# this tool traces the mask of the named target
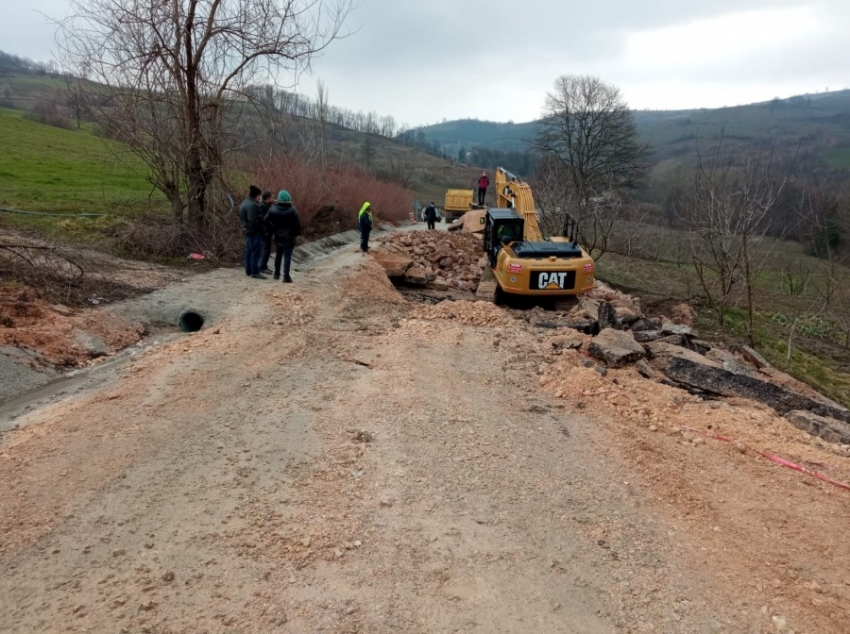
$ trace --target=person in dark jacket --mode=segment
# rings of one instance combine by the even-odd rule
[[[290,193],[284,189],[278,193],[277,201],[270,209],[267,215],[267,222],[273,230],[276,248],[274,275],[275,280],[280,279],[281,269],[281,260],[283,260],[283,282],[292,283],[290,272],[291,261],[297,238],[301,232],[301,221],[296,209],[293,205]]]
[[[436,208],[433,201],[424,209],[424,217],[427,223],[428,230],[434,230],[437,216]]]
[[[485,171],[481,175],[478,180],[478,205],[483,206],[485,202],[486,194],[490,181]]]
[[[271,253],[271,246],[273,235],[273,228],[268,225],[267,220],[267,215],[271,207],[274,203],[274,197],[271,191],[264,191],[262,194],[262,201],[259,203],[260,215],[262,221],[263,235],[263,247],[260,262],[260,273],[272,273],[268,265]]]
[[[260,258],[262,254],[262,227],[258,203],[260,199],[261,191],[258,187],[250,185],[248,197],[240,204],[239,215],[243,234],[245,238],[245,254],[244,261],[246,275],[259,279],[266,279],[266,277],[260,274]]]
[[[361,243],[360,248],[363,253],[367,253],[369,249],[368,243],[373,224],[373,217],[371,207],[371,203],[365,202],[359,211],[358,220],[358,228],[361,234]]]

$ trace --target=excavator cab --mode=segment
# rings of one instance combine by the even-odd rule
[[[509,208],[498,209],[493,207],[487,211],[485,223],[484,246],[492,268],[495,264],[499,250],[505,245],[522,241],[524,234],[524,220],[515,209]]]

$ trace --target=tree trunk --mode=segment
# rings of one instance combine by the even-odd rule
[[[208,186],[207,177],[207,173],[202,164],[201,158],[197,150],[193,149],[191,153],[189,166],[187,170],[188,190],[188,216],[189,224],[195,228],[199,228],[203,226],[205,222],[206,202],[206,194]]]
[[[743,255],[745,271],[745,279],[747,298],[747,337],[748,345],[754,346],[754,281],[752,278],[752,272],[748,248],[748,237],[745,232],[742,237]]]
[[[183,219],[183,204],[182,199],[178,191],[169,195],[170,199],[172,208],[172,213],[174,220],[182,223]]]

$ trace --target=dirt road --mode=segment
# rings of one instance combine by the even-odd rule
[[[0,436],[0,632],[434,632],[845,632],[850,612],[850,552],[844,532],[850,518],[850,495],[718,445],[686,443],[672,431],[637,429],[599,399],[555,398],[539,385],[550,358],[544,335],[486,305],[464,324],[402,300],[373,262],[349,247],[300,275],[293,286],[248,280],[237,271],[211,273],[231,301],[208,329],[136,355],[115,380],[28,414],[19,429]]]

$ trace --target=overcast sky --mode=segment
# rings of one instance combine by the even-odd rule
[[[392,115],[400,122],[416,125],[467,117],[500,121],[526,121],[539,117],[546,92],[562,74],[592,74],[620,87],[628,104],[635,109],[667,109],[735,105],[805,93],[850,88],[850,0],[487,0],[357,0],[358,8],[348,16],[347,25],[355,34],[333,44],[313,66],[313,74],[302,77],[298,92],[315,95],[317,78],[326,83],[332,105]],[[67,0],[1,0],[0,50],[41,61],[50,61],[54,48],[53,27],[39,12],[61,18],[68,10]]]

